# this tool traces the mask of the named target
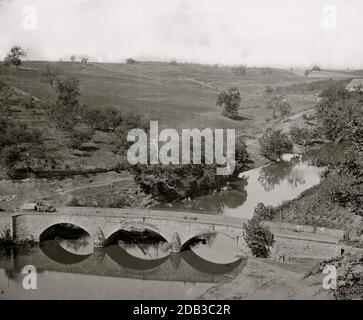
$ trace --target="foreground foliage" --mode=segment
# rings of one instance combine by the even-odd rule
[[[334,293],[335,298],[339,300],[359,299],[363,299],[363,255],[361,251],[354,251],[352,252],[344,252],[341,256],[326,260],[321,263],[313,270],[308,273],[306,277],[313,275],[322,273],[326,265],[334,265],[337,270],[337,287]]]
[[[248,246],[252,252],[253,256],[261,258],[266,258],[270,256],[270,248],[275,243],[274,236],[271,232],[269,226],[265,225],[262,218],[259,213],[261,212],[258,208],[257,211],[249,221],[243,225],[244,231],[244,238]]]

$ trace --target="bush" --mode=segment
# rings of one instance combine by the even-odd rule
[[[268,128],[263,134],[259,140],[260,148],[260,154],[269,160],[274,161],[282,160],[282,155],[293,152],[293,145],[287,134],[282,133],[281,130],[275,130]]]
[[[258,203],[254,211],[254,215],[258,216],[260,219],[265,220],[272,220],[275,216],[276,213],[274,207],[269,205],[267,206],[266,207],[262,202]]]
[[[79,87],[79,81],[74,78],[70,78],[56,77],[55,82],[56,100],[55,104],[50,106],[48,111],[48,115],[51,122],[58,128],[65,130],[70,130],[75,127],[78,121],[79,105],[79,98],[80,94]]]
[[[334,297],[338,300],[361,299],[363,295],[363,270],[362,272],[363,258],[361,252],[356,252],[344,252],[343,255],[326,260],[318,264],[318,266],[306,274],[305,278],[309,277],[313,275],[322,273],[326,265],[333,265],[337,270],[337,288],[334,292]]]
[[[119,111],[112,107],[94,107],[83,105],[80,109],[80,116],[85,124],[89,126],[90,128],[104,132],[113,132],[117,127],[123,123],[123,116]]]
[[[244,232],[244,238],[248,246],[252,252],[253,256],[260,258],[266,258],[270,256],[270,247],[275,243],[274,236],[271,232],[269,227],[263,224],[262,220],[259,216],[255,214],[248,222],[243,224]]]
[[[301,145],[305,145],[306,144],[313,138],[317,136],[316,131],[305,127],[299,127],[296,125],[292,125],[289,130],[289,135],[294,143]]]
[[[83,143],[84,143],[91,140],[94,133],[92,129],[86,128],[74,128],[71,133],[70,136],[68,146],[72,149],[79,149]]]
[[[39,130],[30,128],[25,123],[19,122],[15,122],[8,118],[0,117],[0,164],[9,171],[23,169],[30,171],[34,169],[43,169],[48,167],[52,167],[55,165],[55,161],[49,154],[45,146],[45,140],[42,134]]]

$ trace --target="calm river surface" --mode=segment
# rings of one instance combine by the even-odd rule
[[[294,199],[304,191],[319,183],[320,181],[320,175],[324,169],[309,165],[308,162],[298,161],[293,160],[277,163],[272,163],[263,167],[244,172],[240,175],[241,179],[230,184],[221,191],[208,195],[172,203],[167,203],[160,206],[161,209],[166,209],[180,211],[198,212],[203,213],[248,218],[252,217],[254,209],[259,202],[269,205],[275,206],[280,204],[285,201]]]
[[[194,299],[216,284],[228,280],[226,276],[241,271],[247,261],[239,257],[240,252],[234,241],[225,236],[217,234],[207,234],[201,236],[180,254],[170,253],[166,242],[149,243],[145,241],[141,243],[119,240],[102,249],[94,250],[85,237],[75,240],[66,240],[62,239],[45,241],[38,246],[26,248],[18,248],[5,252],[0,252],[0,299],[162,299]],[[27,265],[34,265],[37,269],[37,290],[26,290],[22,287],[25,275],[22,268]]]

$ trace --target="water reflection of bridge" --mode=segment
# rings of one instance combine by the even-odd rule
[[[62,248],[49,248],[47,253],[38,246],[30,248],[16,248],[7,258],[3,257],[0,260],[0,269],[12,270],[16,273],[21,273],[22,268],[26,265],[32,265],[36,266],[38,272],[43,272],[41,270],[78,274],[96,275],[110,277],[116,277],[147,280],[191,282],[197,282],[216,283],[225,280],[225,273],[240,272],[246,263],[246,259],[240,259],[232,263],[226,265],[211,263],[199,257],[190,250],[185,251],[181,253],[173,253],[169,256],[161,259],[147,261],[130,256],[127,252],[114,246],[101,249],[96,249],[94,253],[86,256],[78,256],[78,260],[71,261],[71,256],[67,256],[67,252],[62,252]],[[53,251],[54,257],[48,257],[49,251]],[[77,259],[74,254],[69,254],[74,256],[73,259]],[[55,256],[57,261],[53,260]]]

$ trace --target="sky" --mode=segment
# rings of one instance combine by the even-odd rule
[[[29,60],[68,60],[72,54],[77,56],[88,55],[92,61],[121,62],[130,57],[141,60],[169,61],[173,59],[182,62],[188,62],[212,64],[235,64],[253,66],[302,67],[316,65],[333,68],[363,68],[363,44],[362,40],[363,22],[362,16],[363,8],[363,0],[186,0],[11,0],[0,0],[0,56],[2,60],[12,45],[20,45],[27,51]]]

